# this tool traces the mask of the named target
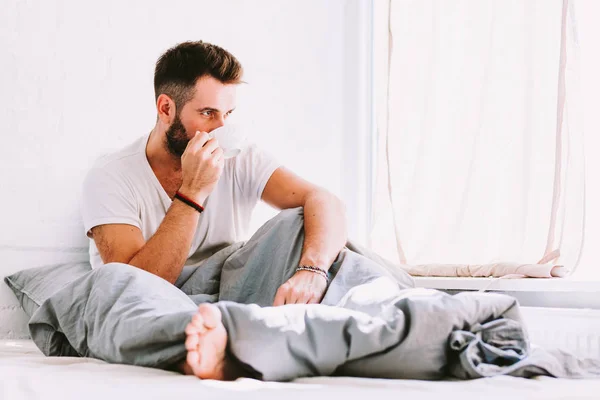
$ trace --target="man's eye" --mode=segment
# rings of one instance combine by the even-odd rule
[[[205,116],[210,117],[213,115],[213,112],[209,110],[205,111],[203,111],[202,110],[201,115]]]

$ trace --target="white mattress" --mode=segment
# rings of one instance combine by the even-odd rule
[[[303,379],[288,383],[271,383],[242,378],[234,382],[203,381],[196,378],[154,369],[121,365],[112,365],[94,359],[44,357],[30,340],[0,340],[0,399],[12,400],[47,399],[101,399],[105,400],[126,399],[242,399],[252,398],[286,400],[299,399],[306,400],[329,399],[432,399],[538,399],[600,399],[600,380],[561,380],[544,377],[529,380],[520,378],[502,377],[469,381],[451,381],[431,382],[427,381],[342,378],[317,378]]]

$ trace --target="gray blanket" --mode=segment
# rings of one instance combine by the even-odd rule
[[[303,219],[302,208],[283,212],[263,226],[248,242],[231,245],[212,256],[178,288],[147,272],[124,264],[109,264],[90,272],[65,287],[43,303],[32,317],[29,325],[32,338],[45,355],[94,357],[111,362],[162,368],[168,368],[186,358],[184,329],[201,302],[213,302],[220,308],[228,335],[228,352],[248,369],[250,375],[263,380],[290,380],[298,377],[334,375],[391,378],[440,379],[448,376],[466,379],[505,374],[527,377],[540,374],[558,377],[583,377],[600,376],[600,362],[596,360],[579,360],[566,353],[531,350],[516,299],[498,294],[464,293],[452,296],[435,290],[416,289],[408,275],[376,255],[349,244],[340,254],[330,270],[332,281],[321,304],[271,307],[277,288],[292,276],[299,261],[303,242]]]

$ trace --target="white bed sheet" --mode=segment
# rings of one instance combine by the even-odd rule
[[[233,382],[203,381],[196,378],[154,369],[121,365],[113,365],[93,359],[74,358],[44,357],[30,340],[0,340],[0,398],[4,400],[57,399],[100,399],[104,400],[127,399],[246,399],[315,400],[320,399],[363,399],[367,396],[376,396],[376,400],[389,399],[486,399],[600,399],[600,380],[561,380],[544,377],[529,379],[501,377],[468,381],[451,381],[431,382],[427,381],[344,378],[320,378],[300,379],[290,383],[274,383],[243,379]]]

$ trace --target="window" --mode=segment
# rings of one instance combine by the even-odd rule
[[[600,58],[594,50],[599,33],[595,19],[600,13],[600,5],[593,0],[508,2],[500,1],[393,1],[375,3],[375,86],[378,127],[377,177],[371,246],[389,258],[413,264],[436,263],[483,264],[501,261],[534,264],[554,250],[561,251],[556,263],[572,268],[579,261],[577,276],[600,279],[600,268],[595,268],[593,256],[600,243],[600,164],[593,153],[599,147],[600,113],[595,110],[594,97],[600,90]],[[561,74],[559,67],[562,52],[566,65]],[[389,76],[387,69],[389,47],[391,51]],[[393,41],[388,42],[387,20]],[[584,186],[587,197],[584,222]],[[582,252],[582,235],[585,228],[586,238]]]

